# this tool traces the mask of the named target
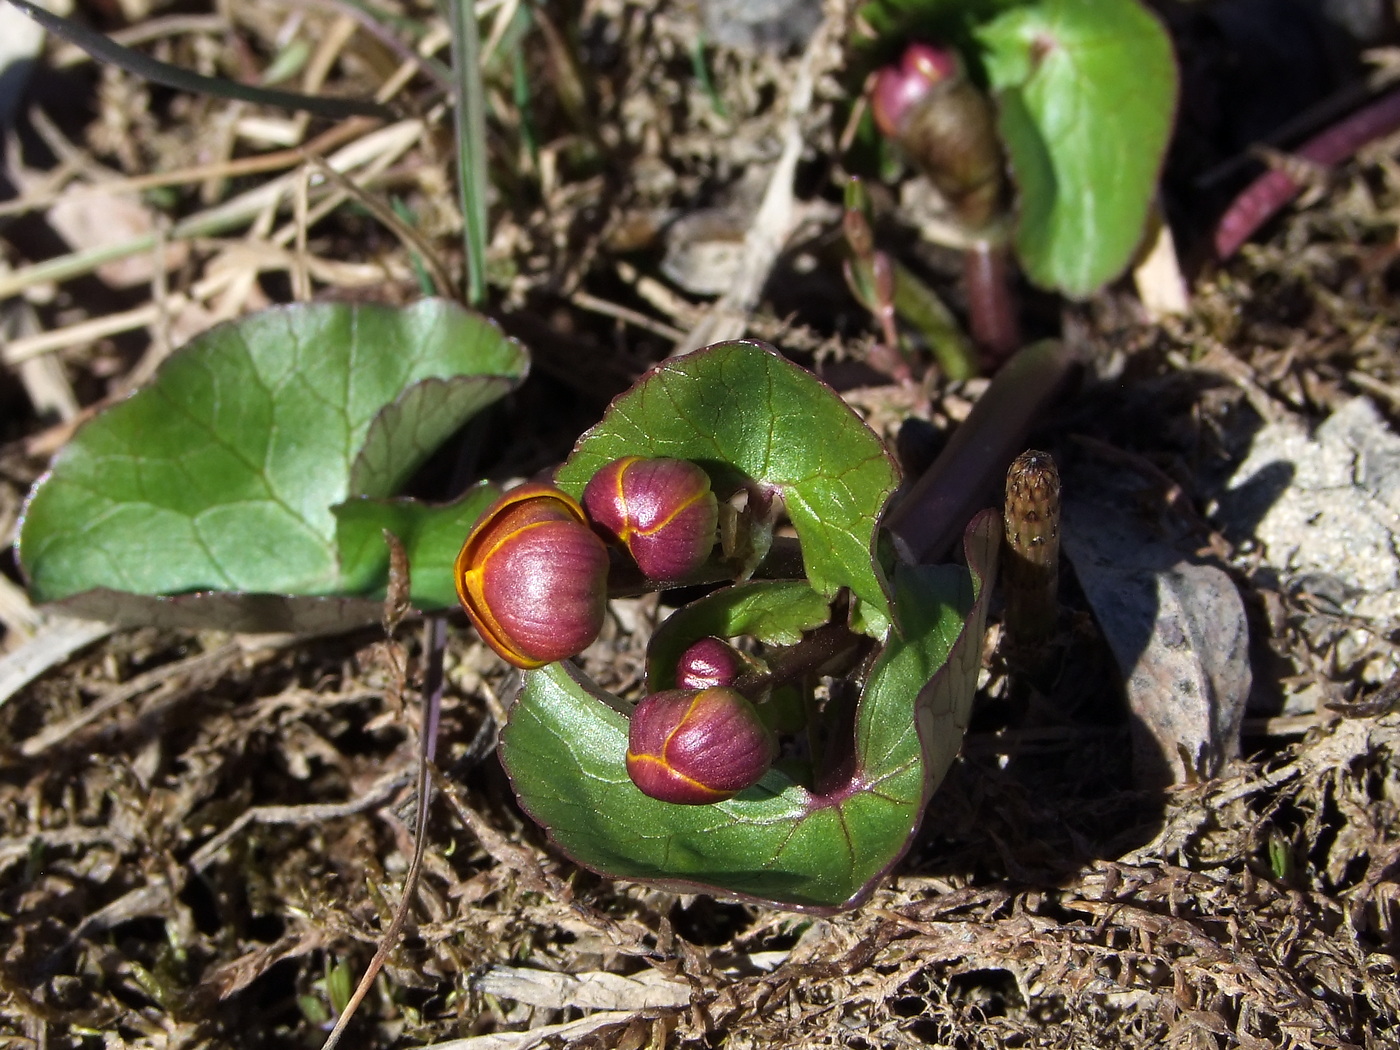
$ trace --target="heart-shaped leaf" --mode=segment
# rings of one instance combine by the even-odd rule
[[[857,597],[856,624],[873,635],[881,635],[889,623],[889,604],[871,562],[875,521],[898,481],[896,469],[879,439],[832,390],[764,343],[733,340],[663,362],[613,402],[601,422],[587,432],[556,476],[558,486],[578,498],[592,475],[611,461],[629,455],[686,459],[703,465],[721,499],[747,487],[781,497],[801,543],[805,571],[812,588],[829,598],[845,586]]]
[[[1078,297],[1090,294],[1124,270],[1141,238],[1170,134],[1177,91],[1177,73],[1169,38],[1157,18],[1136,0],[1042,0],[1010,8],[976,29],[990,83],[999,96],[1001,134],[1008,147],[1018,189],[1017,252],[1029,277],[1037,283]]]
[[[502,735],[501,756],[523,805],[565,853],[583,865],[611,877],[645,880],[802,910],[829,911],[857,904],[905,851],[927,801],[958,751],[974,694],[988,594],[1000,536],[999,522],[988,512],[969,525],[965,544],[970,572],[954,567],[902,569],[895,576],[895,595],[904,628],[903,638],[891,633],[857,705],[852,773],[819,794],[772,769],[759,784],[722,803],[688,807],[650,799],[632,784],[625,769],[628,727],[620,702],[585,682],[567,661],[528,673]]]
[[[446,508],[351,501],[360,496],[383,501],[454,429],[519,383],[529,367],[525,351],[493,323],[444,300],[426,300],[403,309],[372,305],[306,304],[273,309],[212,329],[169,358],[152,384],[82,426],[29,496],[19,542],[20,561],[36,599],[57,600],[96,590],[173,596],[200,590],[282,595],[370,594],[384,587],[381,527],[402,531],[413,555],[414,600],[430,608],[452,601],[441,580],[418,566],[448,566],[482,500],[474,494]],[[197,619],[198,604],[186,599],[181,610]]]

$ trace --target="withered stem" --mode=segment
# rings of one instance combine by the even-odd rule
[[[1011,646],[1028,650],[1041,646],[1054,634],[1058,610],[1058,567],[1060,516],[1060,480],[1054,460],[1047,452],[1028,451],[1015,458],[1006,476],[1006,498],[1003,515],[1005,539],[1002,572],[1006,605],[1004,623]]]

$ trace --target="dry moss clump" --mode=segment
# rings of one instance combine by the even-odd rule
[[[1260,761],[1240,762],[1224,777],[1161,796],[1075,794],[1069,769],[1125,742],[1067,730],[1031,762],[1002,762],[982,738],[939,795],[905,872],[861,910],[823,920],[604,883],[554,859],[516,812],[488,747],[493,724],[487,706],[457,698],[447,709],[446,803],[437,808],[414,925],[359,1022],[380,1046],[569,1021],[579,1013],[494,999],[479,990],[494,965],[576,974],[657,972],[683,983],[687,1005],[616,1015],[577,1045],[618,1045],[665,1030],[674,1045],[793,1046],[1223,1046],[1386,1046],[1394,1040],[1400,1005],[1393,969],[1396,942],[1400,716],[1335,717]],[[367,636],[260,649],[139,633],[119,637],[2,710],[8,757],[0,797],[0,904],[14,933],[4,948],[5,1035],[81,1047],[85,1033],[116,1033],[129,1044],[285,1045],[310,1039],[329,1014],[328,987],[360,972],[393,905],[411,849],[412,713],[387,708],[383,646]],[[36,706],[56,714],[63,688],[113,695],[112,671],[147,687],[29,758],[17,732]],[[479,655],[475,647],[453,649],[461,681]],[[167,661],[134,675],[133,663]]]

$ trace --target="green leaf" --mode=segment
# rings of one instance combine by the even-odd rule
[[[910,40],[936,41],[945,44],[961,45],[970,24],[986,21],[998,11],[1026,0],[872,0],[857,8],[857,25],[868,29],[870,35],[858,33],[856,39],[858,46],[875,37],[883,43],[896,43],[901,47]]]
[[[348,492],[375,498],[385,498],[400,490],[428,453],[437,448],[466,421],[513,389],[519,379],[508,375],[463,375],[444,379],[428,378],[410,387],[376,415],[352,464]]]
[[[830,614],[829,602],[802,581],[752,581],[715,591],[677,610],[654,633],[648,647],[647,690],[655,692],[675,687],[675,672],[680,656],[692,643],[706,636],[725,638],[751,636],[766,644],[793,645],[801,640],[803,632],[815,629],[828,621]]]
[[[626,774],[627,720],[619,701],[599,692],[567,662],[528,672],[502,735],[501,756],[523,806],[565,853],[581,864],[610,877],[653,881],[804,910],[829,911],[857,904],[905,852],[927,800],[956,755],[967,722],[977,676],[987,600],[1000,536],[999,520],[988,512],[968,527],[966,547],[972,574],[952,566],[897,572],[895,588],[906,635],[891,635],[857,706],[853,773],[819,794],[773,769],[753,788],[713,806],[682,806],[652,800],[636,789]]]
[[[602,421],[583,436],[555,479],[560,487],[578,498],[594,473],[609,462],[627,455],[681,458],[705,467],[721,500],[750,485],[781,497],[801,542],[805,572],[813,588],[829,598],[845,586],[859,599],[860,628],[878,637],[889,623],[889,606],[871,562],[875,521],[898,481],[896,469],[879,439],[831,389],[763,343],[733,340],[664,362],[613,402]]]
[[[1035,283],[1076,296],[1087,296],[1126,268],[1141,238],[1170,135],[1177,92],[1177,72],[1169,38],[1157,18],[1136,0],[1042,0],[1007,10],[976,30],[989,79],[1000,100],[1000,131],[1007,145],[1020,196],[1015,248],[1028,275]]]
[[[346,592],[382,594],[388,570],[388,552],[382,534],[385,529],[401,539],[410,560],[412,601],[420,608],[441,608],[456,604],[453,564],[468,532],[484,510],[501,494],[498,486],[481,482],[451,504],[433,505],[410,499],[380,500],[359,497],[331,508],[337,520],[337,546],[341,553],[341,570]]]
[[[369,527],[370,508],[332,510],[354,496],[385,497],[454,429],[524,379],[526,352],[489,321],[443,300],[425,300],[404,309],[370,305],[306,304],[269,310],[208,331],[167,360],[153,383],[83,426],[30,495],[19,540],[20,560],[36,599],[49,601],[100,588],[143,595],[171,595],[200,590],[297,595],[356,595],[381,589],[385,580],[367,567],[383,550],[370,555],[364,528],[393,527],[434,567],[448,560],[445,526],[460,527],[467,502],[450,509],[386,507],[379,523]],[[443,583],[414,567],[415,598],[443,605]]]

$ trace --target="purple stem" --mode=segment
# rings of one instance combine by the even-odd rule
[[[1217,257],[1223,260],[1231,256],[1267,221],[1303,190],[1302,185],[1284,170],[1272,169],[1255,180],[1235,199],[1217,223],[1214,240]],[[1315,164],[1331,167],[1349,158],[1365,145],[1400,128],[1400,88],[1385,95],[1307,141],[1293,153],[1297,156]]]
[[[975,342],[982,351],[984,371],[992,372],[1021,347],[1022,340],[1015,299],[1012,293],[1009,253],[1005,244],[994,244],[988,241],[980,241],[964,252],[964,279],[967,298],[971,333]]]
[[[914,563],[933,564],[943,561],[977,511],[996,502],[994,493],[1004,482],[1007,466],[1026,446],[1027,436],[1040,413],[1059,395],[1077,369],[1077,358],[1058,341],[1044,340],[1020,350],[1001,369],[935,461],[887,516],[885,523],[902,557]]]
[[[731,684],[732,688],[752,700],[759,700],[764,693],[811,673],[837,673],[834,669],[839,662],[852,660],[867,650],[872,643],[868,637],[854,633],[844,622],[839,621],[824,625],[806,634],[799,643],[779,652],[770,659],[770,668],[764,672],[750,672],[740,676]]]

